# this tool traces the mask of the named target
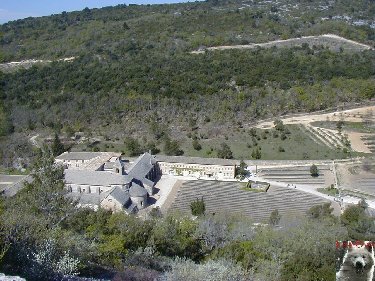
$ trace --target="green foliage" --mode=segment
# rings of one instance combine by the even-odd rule
[[[176,281],[183,280],[187,281],[204,280],[226,281],[227,280],[245,281],[249,280],[249,273],[245,272],[240,266],[235,264],[229,260],[210,260],[204,263],[197,264],[190,260],[186,260],[177,258],[171,263],[171,269],[163,275],[163,280],[170,281]]]
[[[281,220],[280,224],[282,228],[276,231],[265,229],[259,231],[254,239],[254,244],[255,250],[262,251],[264,258],[257,261],[255,267],[258,274],[261,274],[260,280],[334,280],[336,272],[332,269],[335,267],[335,249],[331,244],[339,237],[344,237],[345,232],[334,224],[330,222],[318,221],[299,221],[291,217],[284,222]]]
[[[195,260],[199,260],[201,257],[201,245],[199,239],[194,235],[197,228],[196,222],[192,221],[192,220],[174,215],[169,215],[159,221],[158,223],[153,229],[151,234],[150,243],[159,254],[171,257],[178,256],[183,256]]]
[[[131,137],[127,137],[124,142],[126,147],[128,151],[130,156],[138,156],[143,152],[142,149],[142,148],[137,139]]]
[[[235,241],[221,248],[214,250],[211,255],[211,258],[216,259],[221,259],[232,260],[237,263],[241,264],[244,269],[249,270],[255,265],[256,260],[263,258],[262,253],[255,250],[253,241]]]
[[[340,218],[343,225],[347,227],[351,239],[358,240],[372,240],[375,238],[375,234],[374,219],[366,213],[367,203],[360,200],[359,204],[349,206],[345,209]]]
[[[148,142],[145,148],[147,149],[145,150],[151,151],[151,154],[154,155],[160,152],[160,149],[156,146],[155,142],[151,141],[149,142]]]
[[[220,158],[227,159],[231,159],[233,158],[233,154],[229,146],[229,145],[224,142],[220,144],[220,148],[218,149],[217,150],[217,156]]]
[[[254,159],[261,159],[262,155],[260,150],[258,146],[257,148],[253,149],[252,154],[251,152],[251,157]]]
[[[314,164],[310,167],[310,173],[312,177],[318,177],[319,175],[319,171],[318,167]]]
[[[275,226],[279,224],[281,217],[281,215],[280,215],[278,210],[276,209],[277,210],[273,210],[270,215],[269,221],[270,225]]]
[[[0,136],[5,136],[13,132],[14,130],[14,128],[12,122],[10,118],[10,113],[8,108],[8,110],[4,107],[2,102],[0,100]]]
[[[195,138],[192,142],[192,145],[194,149],[198,151],[202,149],[202,147],[198,140],[196,139]]]
[[[279,131],[284,131],[285,128],[283,123],[282,120],[278,119],[277,118],[274,122],[275,129]]]
[[[243,179],[247,174],[248,173],[246,169],[247,167],[247,165],[242,159],[239,166],[236,166],[236,176],[238,176]]]
[[[64,188],[63,175],[63,167],[56,165],[51,152],[45,147],[32,168],[31,181],[24,184],[24,188],[20,191],[12,198],[5,200],[4,205],[4,210],[0,215],[0,235],[4,241],[4,248],[0,244],[0,248],[7,250],[4,258],[5,262],[17,264],[19,268],[28,269],[31,265],[33,256],[30,251],[37,250],[36,247],[44,241],[58,234],[60,237],[64,236],[60,231],[60,227],[65,220],[76,212],[75,202],[65,196],[66,192]],[[67,245],[58,243],[59,253],[68,250]]]
[[[166,138],[164,145],[164,153],[167,155],[173,155],[177,156],[185,154],[184,153],[183,149],[182,151],[181,149],[178,141],[176,140],[171,140],[170,138]]]
[[[333,212],[333,208],[331,207],[331,203],[325,203],[321,205],[317,205],[310,208],[307,213],[309,217],[313,219],[317,219],[322,220],[328,218],[332,218],[334,217],[332,213]]]
[[[199,216],[204,215],[205,211],[205,204],[203,198],[199,199],[195,199],[197,200],[191,202],[190,205],[192,215],[197,216]]]
[[[65,147],[64,146],[60,140],[58,135],[59,134],[55,133],[54,140],[51,146],[51,151],[52,149],[53,156],[57,156],[61,154],[65,151]]]

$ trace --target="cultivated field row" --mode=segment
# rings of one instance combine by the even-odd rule
[[[257,221],[266,221],[269,217],[271,212],[277,209],[281,215],[305,213],[312,206],[327,202],[320,197],[291,188],[284,188],[276,186],[271,186],[268,192],[252,192],[241,189],[242,185],[236,182],[195,181],[188,181],[183,184],[178,192],[174,201],[171,207],[172,210],[178,210],[186,213],[190,213],[190,203],[198,198],[203,198],[206,206],[206,213],[222,212],[224,210],[233,213],[239,213],[247,215]]]
[[[370,135],[372,136],[362,136],[361,138],[367,146],[372,153],[375,153],[375,135]]]
[[[319,172],[319,177],[312,177],[310,171],[310,167],[304,166],[299,167],[281,168],[273,167],[275,168],[260,169],[258,173],[259,176],[265,179],[275,181],[292,184],[305,184],[322,186],[326,186],[326,176],[332,175],[331,166],[327,165],[317,165]]]

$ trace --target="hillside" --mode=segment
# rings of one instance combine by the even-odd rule
[[[161,150],[166,137],[188,143],[195,139],[215,138],[215,131],[227,130],[229,139],[245,123],[254,122],[262,118],[274,118],[283,114],[297,112],[310,112],[340,105],[369,101],[375,97],[375,39],[373,16],[375,10],[373,1],[337,1],[333,2],[319,1],[236,1],[211,1],[165,5],[121,5],[99,9],[90,9],[38,18],[29,18],[0,25],[2,74],[0,71],[1,116],[0,125],[3,151],[9,151],[10,139],[40,134],[45,137],[54,133],[69,137],[81,130],[89,137],[105,139],[109,146],[119,146],[127,136],[142,139],[143,144],[153,143]],[[293,43],[299,37],[318,36],[327,33],[346,38],[330,42],[332,49],[324,43],[310,44],[290,44],[285,48],[264,46],[276,40]],[[261,48],[207,53],[198,57],[190,52],[200,48],[241,45],[256,44]],[[349,40],[355,40],[357,46],[370,46],[365,48],[353,48]],[[64,58],[73,58],[67,62]]]

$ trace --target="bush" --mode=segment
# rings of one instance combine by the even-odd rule
[[[235,264],[229,260],[210,260],[205,263],[201,264],[197,264],[192,261],[179,258],[175,258],[177,259],[171,264],[171,270],[165,273],[162,280],[171,281],[178,281],[182,280],[189,281],[201,280],[214,281],[212,280],[219,281],[233,280],[240,281],[251,280],[240,266]]]
[[[184,151],[180,149],[180,147],[178,141],[174,140],[167,139],[165,142],[164,149],[165,154],[170,156],[173,155],[177,155],[177,156],[185,154],[184,153]]]
[[[318,168],[314,163],[310,168],[310,173],[312,177],[317,177],[319,176],[319,172]]]
[[[190,206],[192,214],[192,215],[197,216],[203,215],[205,212],[205,204],[203,198],[199,199],[196,199],[198,200],[191,202]]]
[[[221,146],[221,148],[217,150],[217,154],[219,158],[227,159],[231,159],[233,158],[233,154],[228,144],[224,143],[222,143]]]
[[[287,137],[285,133],[286,132],[281,132],[280,136],[281,140],[283,140],[287,139]]]
[[[278,119],[274,121],[275,129],[279,131],[283,131],[285,127],[284,126],[283,122],[279,119]]]
[[[198,151],[202,149],[202,147],[200,143],[199,143],[197,139],[194,139],[192,143],[193,148]]]
[[[252,151],[251,157],[254,159],[261,159],[261,152],[259,148],[258,147]]]
[[[270,225],[271,225],[275,226],[279,224],[281,217],[281,216],[278,211],[277,209],[275,210],[273,210],[270,215],[269,221]]]

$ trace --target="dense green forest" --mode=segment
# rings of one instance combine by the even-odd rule
[[[246,50],[231,50],[198,54],[190,53],[201,47],[252,43],[310,35],[333,33],[374,47],[375,28],[371,28],[375,9],[374,1],[281,1],[274,3],[263,1],[211,1],[163,5],[121,5],[99,9],[89,9],[38,18],[30,18],[9,22],[0,26],[1,61],[32,59],[56,60],[74,56],[74,60],[68,62],[58,61],[36,64],[32,68],[0,73],[0,135],[40,133],[71,135],[74,131],[84,131],[91,136],[103,136],[110,140],[123,140],[130,135],[134,137],[145,136],[148,141],[158,142],[156,135],[168,135],[173,139],[187,138],[181,132],[203,127],[209,123],[210,127],[231,126],[294,112],[309,112],[347,104],[367,101],[375,97],[375,57],[373,49],[365,51],[345,50],[335,51],[318,44],[295,47]],[[5,152],[10,137],[3,137],[1,145]]]
[[[357,239],[373,241],[375,233],[372,219],[368,214],[367,205],[365,201],[346,209],[340,218],[333,216],[330,204],[318,205],[300,216],[280,216],[276,210],[271,214],[267,225],[255,226],[249,218],[228,213],[205,213],[204,208],[196,219],[176,213],[163,214],[155,208],[145,220],[122,213],[112,214],[104,210],[94,211],[90,209],[75,208],[77,203],[64,196],[66,192],[63,188],[63,169],[54,165],[52,153],[47,150],[38,156],[32,174],[34,181],[26,186],[14,198],[0,199],[0,271],[23,276],[30,280],[62,280],[62,276],[78,274],[114,280],[152,280],[161,276],[170,281],[189,280],[286,280],[334,280],[336,263],[335,240]]]

